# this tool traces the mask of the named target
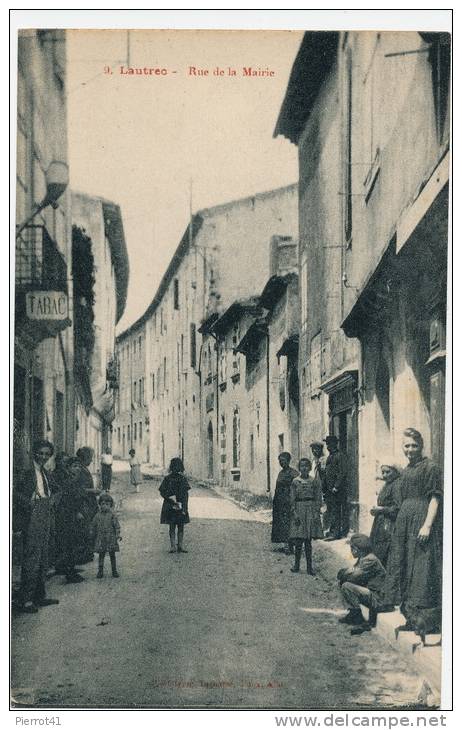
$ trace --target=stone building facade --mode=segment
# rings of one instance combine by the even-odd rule
[[[198,478],[218,477],[219,425],[215,396],[213,402],[204,395],[211,383],[215,394],[217,381],[216,354],[213,344],[201,337],[201,327],[210,317],[215,318],[225,311],[237,297],[247,298],[264,285],[270,274],[270,249],[272,235],[296,237],[297,225],[297,199],[296,184],[199,211],[191,219],[153,299],[146,311],[132,327],[118,337],[118,349],[139,330],[145,336],[145,397],[149,414],[149,462],[166,469],[173,456],[182,456],[187,471]],[[124,365],[119,353],[119,368]],[[114,425],[119,429],[119,415]]]
[[[275,132],[289,138],[299,149],[300,288],[301,294],[300,365],[302,409],[300,439],[302,447],[330,432],[337,435],[349,461],[350,526],[367,529],[370,521],[369,510],[375,500],[377,467],[383,452],[392,451],[399,460],[402,429],[410,425],[422,431],[428,454],[441,461],[444,426],[444,339],[447,239],[449,37],[442,34],[345,32],[339,33],[306,33],[294,64]]]
[[[76,315],[81,315],[75,327],[75,362],[82,367],[76,368],[75,378],[76,390],[76,449],[82,446],[90,446],[94,451],[94,459],[91,467],[95,474],[99,474],[102,454],[106,448],[114,448],[113,424],[119,387],[115,346],[115,328],[125,309],[129,272],[128,259],[120,207],[112,202],[80,193],[72,192],[73,243],[74,247],[74,286],[78,287],[80,275],[92,277],[92,300],[85,303],[85,312],[77,312],[78,302],[76,302]],[[79,354],[81,349],[79,340],[81,321],[91,309],[90,319],[93,336],[92,353],[80,362]],[[88,252],[82,252],[86,237],[90,239]],[[91,256],[91,261],[81,258],[86,254]]]
[[[66,187],[67,168],[66,91],[66,47],[65,30],[19,30],[18,43],[17,154],[15,282],[14,404],[13,408],[14,470],[21,470],[27,466],[33,440],[45,437],[54,443],[56,450],[72,450],[74,445],[73,335],[72,324],[71,225],[70,197]],[[53,166],[64,173],[60,196],[57,200],[47,175]]]
[[[150,462],[149,414],[148,405],[147,357],[148,349],[146,333],[146,325],[144,321],[136,323],[116,338],[116,356],[118,387],[115,405],[115,416],[112,426],[112,445],[113,455],[117,458],[125,459],[129,458],[129,451],[133,448],[141,462]]]

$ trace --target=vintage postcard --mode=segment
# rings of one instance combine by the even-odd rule
[[[373,29],[217,30],[125,28],[21,27],[17,34],[16,227],[14,245],[14,401],[12,405],[12,536],[11,707],[18,709],[263,709],[352,711],[449,709],[442,706],[442,640],[450,642],[450,578],[443,583],[445,504],[451,502],[450,474],[445,469],[447,292],[451,126],[451,35],[446,26],[425,30],[419,15],[408,30]]]

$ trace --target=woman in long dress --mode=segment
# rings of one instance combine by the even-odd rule
[[[293,480],[298,474],[296,470],[290,467],[291,455],[287,452],[282,452],[278,458],[281,469],[277,477],[273,503],[271,543],[282,543],[285,545],[280,550],[288,554],[290,553],[289,537],[290,519],[290,486]]]
[[[387,604],[399,605],[402,612],[411,628],[417,617],[424,616],[427,611],[441,608],[442,590],[442,513],[443,480],[440,468],[428,458],[423,456],[423,440],[421,434],[413,428],[407,428],[403,435],[403,450],[409,464],[403,471],[401,482],[402,503],[396,521],[387,567],[387,576],[385,584],[385,600]]]
[[[371,513],[374,517],[374,521],[372,527],[370,535],[374,554],[378,557],[384,567],[386,567],[393,533],[395,528],[395,524],[402,500],[401,491],[400,468],[390,459],[384,458],[381,464],[381,478],[384,482],[377,496],[377,505],[371,509]]]
[[[94,452],[92,448],[84,446],[77,450],[76,456],[80,463],[80,471],[78,479],[81,487],[85,490],[86,498],[82,511],[83,519],[80,524],[80,537],[76,563],[81,564],[87,563],[93,561],[93,545],[90,530],[91,523],[98,510],[97,498],[101,490],[95,489],[93,478],[89,468],[93,460]]]
[[[130,467],[130,481],[131,485],[135,487],[135,490],[138,494],[139,490],[139,486],[143,480],[141,469],[140,461],[136,455],[135,449],[130,449],[129,453],[130,457],[129,463]]]
[[[312,539],[323,539],[323,533],[320,513],[322,501],[321,489],[319,483],[310,477],[311,461],[307,458],[302,458],[299,462],[300,475],[294,478],[290,487],[291,521],[290,525],[289,536],[295,547],[295,562],[291,572],[299,573],[302,549],[305,545],[307,569],[308,575],[314,575],[312,563]]]

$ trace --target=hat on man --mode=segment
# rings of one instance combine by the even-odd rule
[[[338,440],[337,436],[333,435],[328,435],[324,440],[325,443],[327,444],[331,443],[332,444],[338,444]]]

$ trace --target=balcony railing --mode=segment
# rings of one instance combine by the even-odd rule
[[[67,292],[67,268],[66,261],[44,225],[27,225],[16,240],[16,259],[15,276],[16,292],[32,290],[30,289],[60,291]]]

